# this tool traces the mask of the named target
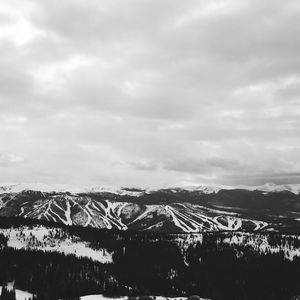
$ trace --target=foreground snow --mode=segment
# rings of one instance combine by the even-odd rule
[[[129,298],[127,297],[111,298],[106,297],[102,295],[86,295],[88,296],[83,296],[79,298],[82,300],[109,300],[113,299],[118,300],[126,300]]]
[[[130,298],[126,296],[124,297],[112,298],[106,297],[102,295],[86,295],[88,296],[83,296],[79,298],[82,300],[126,300]],[[189,298],[185,297],[172,297],[154,296],[148,296],[150,297],[154,300],[186,300]],[[208,300],[210,299],[199,298],[199,300]],[[138,299],[140,297],[129,297]]]

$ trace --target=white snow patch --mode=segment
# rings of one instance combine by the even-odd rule
[[[89,243],[80,241],[79,238],[72,239],[69,237],[61,233],[61,229],[52,229],[41,226],[36,226],[31,229],[25,226],[21,230],[12,228],[8,229],[0,229],[0,233],[9,238],[8,240],[7,246],[16,249],[25,249],[40,250],[46,252],[55,252],[62,253],[66,255],[74,255],[78,257],[84,257],[106,264],[113,263],[112,254],[105,249],[96,250],[89,247]],[[61,235],[60,239],[53,236]]]
[[[126,296],[122,297],[111,298],[103,296],[104,295],[86,295],[88,296],[83,296],[79,298],[82,300],[127,300],[130,298]],[[187,300],[187,297],[172,297],[154,296],[150,296],[155,300]],[[200,298],[200,300],[210,300],[208,299]],[[138,297],[135,298],[138,299]]]
[[[112,298],[106,297],[102,295],[86,295],[88,296],[83,296],[79,298],[82,300],[127,300],[128,298],[129,297],[124,297]]]

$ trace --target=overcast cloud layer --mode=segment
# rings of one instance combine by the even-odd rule
[[[200,0],[42,0],[2,0],[0,4],[0,181],[60,183],[95,185],[119,185],[142,186],[199,183],[244,184],[253,185],[267,182],[282,183],[300,182],[300,0],[232,0],[226,1]]]

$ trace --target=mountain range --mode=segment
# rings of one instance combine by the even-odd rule
[[[57,185],[29,184],[8,184],[0,186],[0,216],[14,216],[58,222],[67,225],[76,225],[119,230],[174,232],[204,232],[227,231],[240,231],[261,232],[272,231],[284,233],[300,233],[300,185],[280,185],[268,184],[256,187],[247,187],[243,186],[235,187],[208,185],[151,189],[103,187],[85,188],[76,188]]]

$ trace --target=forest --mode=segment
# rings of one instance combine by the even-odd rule
[[[113,252],[113,264],[100,263],[87,258],[80,258],[73,255],[65,255],[61,253],[50,253],[26,249],[14,249],[7,246],[7,238],[0,234],[0,285],[13,281],[18,289],[29,291],[35,294],[37,299],[75,299],[81,295],[94,294],[104,294],[110,296],[134,296],[151,295],[176,296],[189,296],[195,294],[205,298],[216,300],[232,300],[269,299],[276,300],[289,299],[293,296],[300,294],[300,258],[296,256],[292,260],[286,258],[284,251],[273,252],[267,249],[261,253],[252,247],[250,243],[224,243],[225,238],[230,241],[238,237],[240,233],[220,232],[196,235],[190,234],[168,234],[133,232],[122,232],[76,227],[56,226],[66,234],[91,242],[91,246],[97,249],[104,248]],[[273,246],[283,244],[287,249],[300,248],[299,238],[295,236],[284,236],[275,233],[246,235],[247,240],[251,240],[259,243],[267,237],[269,244]],[[31,226],[36,225],[36,221],[28,220],[0,218],[0,229],[9,225],[22,230],[22,226]],[[45,225],[51,226],[43,221]]]

